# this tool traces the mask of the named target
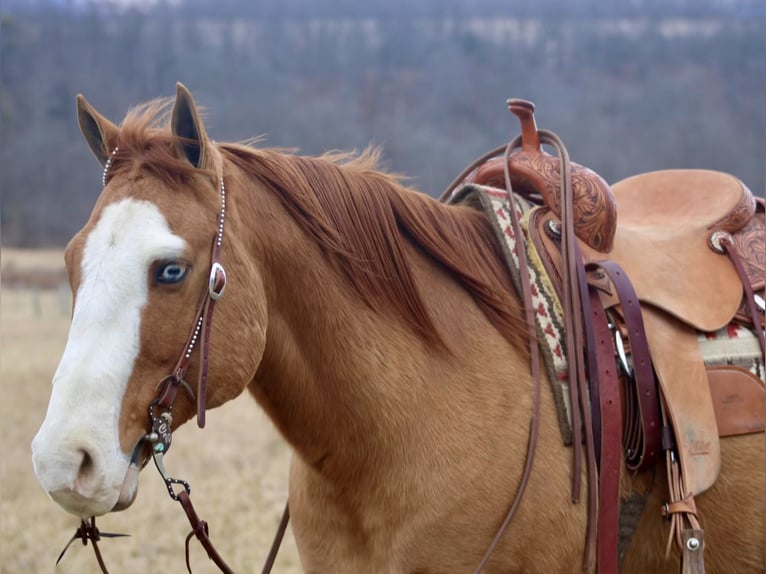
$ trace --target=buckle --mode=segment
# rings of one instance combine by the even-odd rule
[[[209,294],[211,298],[216,301],[221,298],[224,293],[226,285],[226,275],[224,267],[217,261],[212,263],[209,279]]]
[[[622,368],[625,375],[629,378],[633,378],[633,371],[627,357],[623,339],[618,326],[614,322],[610,322],[608,326],[613,331],[615,347],[619,358],[619,364]]]

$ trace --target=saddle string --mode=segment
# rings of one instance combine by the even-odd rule
[[[682,565],[684,561],[685,546],[681,537],[685,531],[684,527],[688,521],[689,529],[697,532],[696,537],[702,538],[701,526],[698,519],[694,497],[692,493],[687,494],[680,468],[679,461],[675,451],[675,444],[672,438],[672,429],[666,413],[666,408],[661,393],[659,399],[661,407],[661,414],[666,436],[665,453],[670,502],[663,505],[662,514],[670,523],[670,528],[666,545],[665,557],[669,558],[674,538],[682,554]]]

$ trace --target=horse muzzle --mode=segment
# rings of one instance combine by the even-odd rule
[[[130,462],[128,458],[85,438],[69,435],[62,435],[42,427],[32,444],[34,471],[41,485],[54,501],[69,513],[82,517],[100,516],[117,509],[127,508],[135,497],[137,486],[137,473],[130,469]]]

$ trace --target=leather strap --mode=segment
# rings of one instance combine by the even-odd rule
[[[598,574],[616,574],[618,567],[619,502],[620,470],[622,462],[621,434],[622,424],[622,407],[620,398],[619,379],[615,359],[615,352],[607,318],[595,288],[591,287],[589,291],[590,312],[589,316],[593,334],[588,343],[589,349],[593,349],[595,364],[590,369],[591,377],[596,373],[593,388],[598,388],[598,403],[591,396],[594,406],[594,410],[600,413],[600,434],[598,514]]]
[[[216,235],[213,241],[211,256],[211,265],[207,288],[202,295],[184,349],[171,374],[160,382],[158,396],[151,404],[149,414],[153,424],[155,420],[153,409],[157,408],[170,414],[180,386],[188,387],[184,379],[191,362],[191,357],[195,346],[199,341],[199,368],[196,398],[198,427],[204,428],[205,424],[207,382],[209,363],[209,347],[213,316],[217,300],[223,295],[226,285],[226,273],[220,262],[220,257],[225,215],[225,189],[222,177],[220,181],[222,199]],[[186,482],[168,477],[161,460],[170,445],[170,430],[168,425],[167,435],[163,439],[166,445],[159,456],[154,457],[172,498],[178,500],[184,510],[192,528],[186,539],[185,548],[187,570],[191,573],[189,547],[192,536],[198,539],[210,558],[224,574],[233,572],[214,547],[209,537],[209,530],[207,522],[199,518],[189,497],[189,488]],[[262,572],[269,573],[272,567],[289,521],[289,510],[287,505]],[[177,482],[185,487],[176,494],[171,487]]]
[[[289,506],[289,502],[286,502],[284,510],[280,522],[273,541],[262,570],[262,574],[269,574],[271,571],[275,561],[289,522],[290,515]]]
[[[619,437],[623,427],[619,385],[609,327],[595,287],[590,288],[591,315],[595,339],[587,344],[595,346],[598,374],[601,418],[602,424],[599,493],[598,547],[598,564],[600,573],[616,573],[618,568],[619,498],[619,481],[622,450]],[[637,410],[632,402],[625,411],[629,417],[637,411],[635,439],[628,435],[631,445],[627,453],[627,463],[630,468],[639,469],[653,465],[659,452],[661,441],[661,430],[656,386],[638,298],[629,280],[619,265],[611,261],[601,261],[588,264],[587,268],[605,273],[611,281],[618,298],[627,329],[633,361],[632,372],[626,374],[626,380],[634,383]],[[625,394],[632,399],[634,392],[629,389]]]
[[[593,312],[589,296],[580,298],[581,315],[576,318],[583,344],[578,349],[587,350],[585,359],[580,350],[578,358],[579,362],[577,382],[579,386],[578,391],[583,422],[583,430],[585,434],[588,508],[588,521],[586,529],[586,541],[583,562],[583,568],[587,571],[591,570],[596,560],[596,548],[599,524],[597,498],[600,491],[597,466],[595,431],[593,423],[594,411],[599,413],[599,428],[601,424],[601,415],[598,402],[589,394],[590,388],[598,388],[601,383],[597,352],[595,357],[591,356],[590,350],[597,346],[595,338],[595,327],[590,320]],[[589,295],[587,280],[579,245],[574,239],[574,254],[579,294]],[[586,362],[588,362],[588,377],[585,376]],[[589,362],[593,358],[598,361],[595,365]],[[613,355],[608,360],[614,363]]]
[[[683,546],[681,564],[682,562],[681,574],[704,574],[705,570],[704,565],[703,553],[704,549],[704,532],[698,528],[691,528],[682,531],[682,542]]]
[[[186,491],[182,491],[178,493],[178,500],[186,515],[193,530],[187,535],[185,545],[185,552],[187,571],[191,574],[189,543],[192,536],[197,538],[207,553],[208,556],[224,574],[233,574],[234,572],[225,562],[214,547],[209,537],[209,528],[207,522],[199,518]]]
[[[662,511],[663,516],[669,517],[670,525],[666,547],[666,557],[669,556],[672,544],[675,539],[682,553],[682,569],[685,568],[687,554],[685,548],[688,541],[684,539],[684,534],[690,530],[702,532],[697,516],[693,497],[693,493],[686,493],[684,488],[679,461],[675,449],[675,441],[671,439],[672,431],[669,423],[664,400],[660,396],[661,413],[663,428],[667,430],[664,434],[663,446],[665,453],[669,495],[670,502],[665,504]],[[694,559],[704,566],[702,554],[705,546],[700,544],[698,555]],[[673,512],[668,511],[672,508]]]
[[[573,502],[579,502],[581,485],[582,439],[582,429],[581,415],[583,411],[579,395],[584,379],[584,369],[582,351],[585,347],[582,323],[582,298],[577,274],[576,239],[574,233],[574,219],[573,192],[571,188],[571,174],[568,154],[558,137],[551,133],[544,135],[540,133],[541,142],[553,145],[560,156],[561,192],[561,236],[562,290],[566,336],[566,352],[572,419],[573,441],[573,474],[572,497]],[[586,556],[586,570],[588,563]]]
[[[747,305],[760,346],[762,357],[766,358],[766,346],[764,338],[764,330],[759,311],[755,303],[755,296],[749,279],[743,265],[739,254],[733,242],[729,236],[720,241],[721,246],[729,257],[733,264],[740,278],[745,294],[745,301]]]
[[[626,395],[635,395],[639,416],[636,422],[640,427],[640,435],[627,447],[632,450],[626,453],[626,463],[631,470],[640,470],[652,467],[661,449],[661,430],[659,404],[657,396],[657,388],[638,298],[633,287],[622,268],[614,261],[600,261],[587,264],[588,271],[597,270],[604,272],[610,279],[618,297],[622,314],[625,322],[633,360],[632,373],[633,387],[629,387]]]
[[[697,512],[695,500],[693,496],[689,495],[687,497],[681,500],[664,504],[661,513],[664,519],[675,513],[688,513],[696,516]]]
[[[595,545],[597,521],[595,500],[596,476],[595,451],[586,390],[585,364],[582,352],[586,345],[582,318],[583,308],[583,295],[586,283],[577,241],[574,235],[572,182],[569,156],[561,140],[551,132],[540,130],[538,134],[541,142],[553,146],[559,154],[562,196],[562,250],[566,328],[567,336],[567,357],[570,379],[570,399],[572,407],[573,447],[574,454],[572,496],[573,502],[579,502],[581,485],[582,438],[581,413],[586,423],[586,455],[589,495],[588,528],[584,558],[584,568],[591,570],[595,561]],[[518,508],[530,475],[536,447],[539,419],[540,372],[537,336],[531,299],[531,288],[522,231],[519,223],[513,198],[508,160],[512,150],[521,146],[522,135],[506,145],[503,160],[506,190],[508,194],[513,228],[517,241],[515,252],[519,260],[521,291],[529,334],[531,366],[535,389],[535,398],[525,465],[520,483],[509,511],[475,572],[480,572],[486,564]],[[453,183],[442,196],[442,200],[448,196],[457,184]],[[494,150],[480,159],[484,161],[495,154]]]

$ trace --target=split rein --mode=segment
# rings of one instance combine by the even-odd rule
[[[226,285],[226,272],[220,261],[221,246],[223,241],[226,207],[226,191],[222,175],[219,179],[220,198],[220,209],[217,220],[217,228],[212,248],[210,273],[207,287],[202,294],[191,330],[183,351],[172,372],[157,385],[158,395],[148,406],[149,430],[138,442],[131,457],[128,473],[135,470],[136,480],[139,471],[148,461],[148,457],[142,460],[142,452],[148,446],[155,465],[165,484],[170,498],[180,503],[192,528],[185,541],[185,553],[187,570],[191,574],[189,544],[193,536],[197,538],[209,557],[224,574],[234,573],[216,550],[209,536],[209,528],[207,522],[199,518],[190,498],[191,487],[187,481],[171,477],[164,464],[164,458],[172,443],[172,409],[179,389],[183,388],[194,398],[193,392],[184,378],[191,363],[191,355],[199,342],[199,376],[196,395],[198,427],[205,428],[207,377],[209,361],[209,343],[214,309],[217,301],[223,296]],[[109,574],[97,543],[102,539],[129,536],[125,534],[101,533],[95,523],[95,516],[88,520],[84,519],[57,559],[58,564],[72,543],[79,538],[85,546],[90,541],[102,572]],[[286,506],[271,548],[263,568],[264,574],[271,571],[289,520],[289,510]],[[105,163],[102,175],[102,186],[106,186],[109,168],[119,149],[115,148]]]

